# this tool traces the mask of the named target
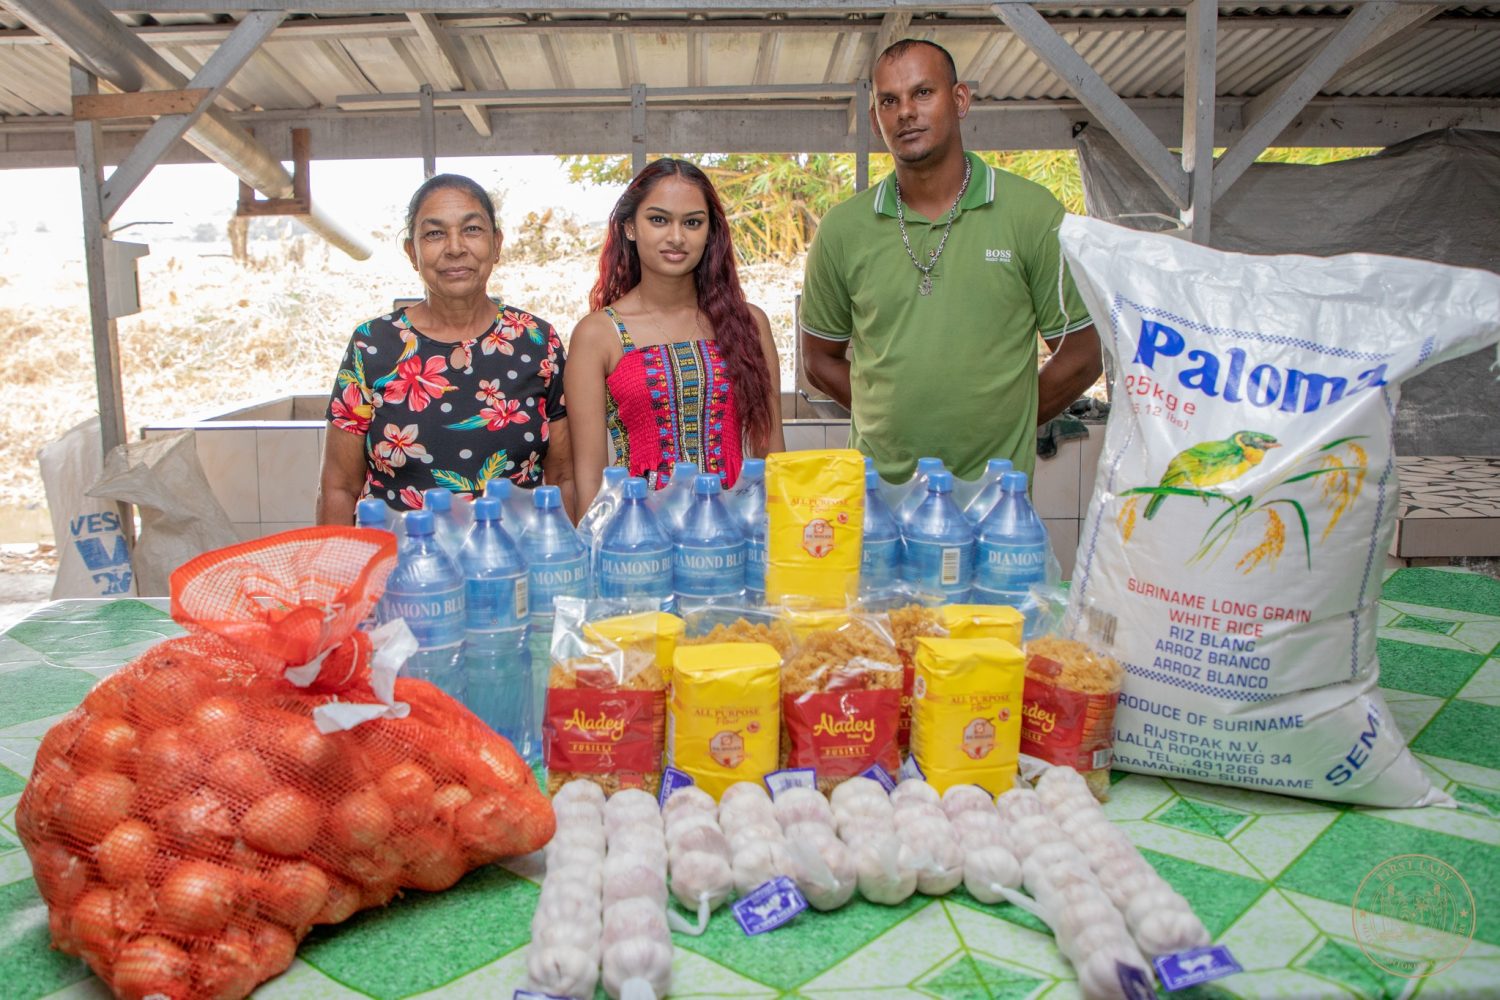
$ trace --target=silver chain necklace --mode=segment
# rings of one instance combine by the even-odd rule
[[[897,202],[897,213],[898,225],[904,248],[914,266],[923,274],[919,287],[919,293],[924,296],[930,295],[932,290],[932,273],[944,249],[952,229],[960,202],[966,191],[971,175],[971,163],[965,156],[965,169],[962,183],[949,213],[945,229],[935,250],[929,251],[929,262],[924,265],[913,252],[904,219],[904,209],[899,180],[894,179]]]

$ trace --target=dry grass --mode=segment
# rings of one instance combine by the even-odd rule
[[[144,424],[234,408],[235,404],[281,395],[326,393],[350,332],[359,322],[388,308],[393,298],[418,294],[416,278],[390,232],[371,235],[376,252],[370,261],[355,262],[310,235],[251,245],[252,264],[243,267],[226,256],[207,255],[227,248],[198,243],[159,243],[139,265],[142,312],[118,321],[120,359],[127,425],[133,437]],[[96,411],[95,377],[80,243],[37,235],[0,247],[0,328],[12,331],[11,385],[0,428],[0,506],[31,506],[45,501],[35,452]],[[572,256],[544,262],[504,261],[492,281],[492,291],[554,323],[566,335],[584,311],[597,264],[588,256]],[[768,311],[788,370],[790,365],[791,302],[801,276],[798,265],[761,264],[745,268],[742,276],[749,298]]]

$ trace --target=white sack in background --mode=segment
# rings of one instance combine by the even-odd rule
[[[51,595],[52,599],[113,597],[134,594],[130,554],[121,526],[118,505],[108,500],[91,498],[86,493],[99,476],[103,462],[100,426],[97,416],[77,425],[37,453],[59,558],[59,567]]]
[[[198,459],[194,432],[186,432],[130,443],[113,449],[104,465],[104,471],[87,495],[129,502],[137,506],[141,528],[134,554],[136,588],[142,596],[168,596],[170,574],[181,564],[202,553],[237,543],[240,539],[212,491]]]
[[[1077,553],[1067,631],[1106,647],[1129,671],[1116,716],[1116,767],[1313,798],[1385,806],[1451,804],[1411,756],[1377,687],[1376,606],[1399,493],[1391,435],[1400,382],[1416,373],[1500,339],[1500,275],[1372,254],[1325,258],[1231,254],[1177,239],[1070,216],[1061,227],[1062,247],[1115,367],[1112,412]]]

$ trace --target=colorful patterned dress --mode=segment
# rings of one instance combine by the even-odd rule
[[[564,349],[552,325],[518,309],[501,305],[488,331],[476,338],[453,343],[433,341],[410,324],[404,309],[366,322],[356,329],[346,350],[326,415],[335,429],[364,437],[367,462],[366,482],[361,495],[378,497],[396,509],[420,509],[424,489],[440,486],[461,494],[479,494],[488,480],[505,476],[524,489],[541,484],[543,457],[547,454],[550,422],[566,417],[563,394]]]
[[[702,472],[719,474],[726,489],[734,485],[742,464],[742,427],[726,366],[715,340],[707,339],[688,340],[637,348],[618,315],[608,306],[604,311],[614,323],[623,346],[624,356],[606,380],[606,420],[615,452],[615,464],[627,467],[631,476],[644,477],[653,490],[666,483],[675,461],[694,461]]]

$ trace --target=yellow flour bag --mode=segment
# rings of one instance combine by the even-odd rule
[[[764,643],[721,643],[679,647],[675,654],[668,710],[667,763],[691,776],[697,786],[716,798],[732,784],[741,781],[760,781],[764,775],[777,769],[779,748],[779,702],[781,655],[774,647]]]
[[[844,608],[858,597],[864,494],[864,459],[858,451],[847,449],[772,453],[767,459],[765,473],[769,527],[765,598],[770,604],[785,603],[806,607]]]
[[[975,784],[996,795],[1013,787],[1019,756],[1026,659],[1016,645],[994,638],[964,639],[922,637],[917,639],[913,696],[912,754],[921,772],[940,793],[956,784]]]
[[[946,631],[949,637],[957,639],[990,638],[1001,639],[1019,648],[1022,644],[1023,616],[1016,608],[1003,605],[954,604],[941,606],[936,609],[941,627]]]

